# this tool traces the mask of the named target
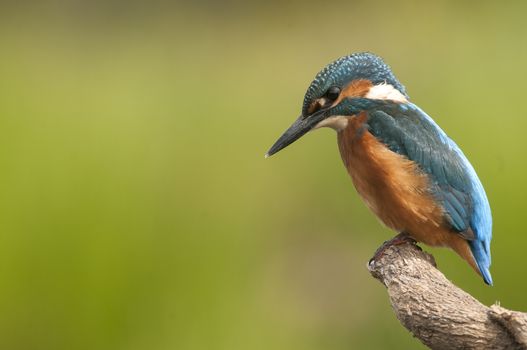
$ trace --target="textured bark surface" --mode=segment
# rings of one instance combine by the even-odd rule
[[[408,243],[387,247],[381,256],[369,262],[368,268],[371,274],[386,286],[391,304],[398,319],[416,338],[432,349],[527,349],[527,314],[508,310],[496,305],[487,307],[467,293],[451,283],[436,267],[434,259],[430,254],[424,252],[414,244]]]

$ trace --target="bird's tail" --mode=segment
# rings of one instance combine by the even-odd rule
[[[489,269],[491,262],[490,245],[486,242],[477,239],[469,242],[470,248],[475,260],[481,275],[483,278],[485,283],[489,285],[493,284],[492,278]]]

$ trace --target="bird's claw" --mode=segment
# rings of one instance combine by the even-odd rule
[[[389,247],[397,245],[408,244],[412,244],[421,250],[421,248],[416,245],[417,241],[408,234],[404,232],[402,232],[391,239],[383,243],[376,251],[372,258],[370,259],[369,264],[370,264],[381,257]]]

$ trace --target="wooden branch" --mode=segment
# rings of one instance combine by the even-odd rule
[[[508,310],[496,305],[487,307],[473,297],[450,282],[436,267],[434,258],[414,244],[409,243],[387,247],[382,254],[367,265],[371,274],[386,286],[391,304],[398,319],[416,338],[432,349],[527,349],[527,314]]]

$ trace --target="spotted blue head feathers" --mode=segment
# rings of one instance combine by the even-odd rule
[[[306,92],[302,108],[302,115],[307,116],[309,107],[313,101],[324,96],[333,85],[341,89],[354,80],[362,79],[371,81],[372,85],[385,84],[389,84],[406,97],[408,97],[405,88],[396,78],[387,64],[379,57],[371,53],[365,52],[344,56],[332,62],[322,69],[316,76],[310,85]]]

